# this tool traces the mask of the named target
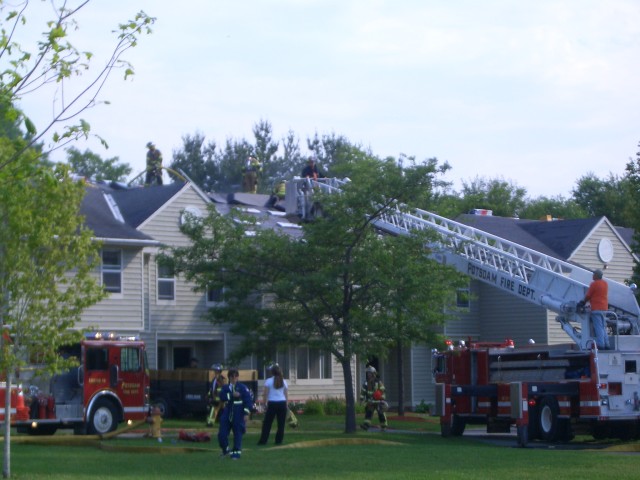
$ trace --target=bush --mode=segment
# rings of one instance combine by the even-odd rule
[[[316,415],[325,416],[325,411],[323,401],[318,398],[313,398],[315,399],[310,399],[305,402],[304,407],[304,415]]]
[[[430,411],[430,405],[424,402],[426,401],[422,400],[421,400],[420,404],[416,405],[414,409],[415,414],[416,413],[424,413],[428,414]]]
[[[338,398],[333,398],[329,397],[324,400],[324,410],[327,415],[344,415],[346,412],[346,403],[344,399]]]

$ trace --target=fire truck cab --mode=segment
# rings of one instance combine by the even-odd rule
[[[109,334],[89,333],[80,344],[65,350],[66,354],[78,356],[79,366],[48,378],[30,374],[29,383],[11,386],[11,422],[20,433],[47,435],[53,434],[60,428],[73,429],[75,434],[105,434],[116,429],[118,424],[125,421],[143,420],[149,411],[149,377],[144,342],[134,337],[126,337]],[[0,420],[4,421],[6,413],[3,406],[7,387],[0,389]]]

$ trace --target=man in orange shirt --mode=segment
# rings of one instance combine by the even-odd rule
[[[608,285],[603,278],[603,273],[600,269],[593,272],[593,280],[588,289],[582,303],[590,302],[591,308],[591,320],[593,324],[597,347],[603,349],[610,349],[609,340],[606,328],[606,313],[608,309]]]

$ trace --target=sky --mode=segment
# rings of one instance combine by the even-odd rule
[[[115,44],[113,29],[142,10],[156,19],[151,36],[142,36],[137,46],[122,55],[136,70],[132,80],[123,80],[120,72],[113,73],[99,96],[110,104],[97,106],[81,115],[110,146],[107,151],[94,139],[74,145],[81,150],[88,148],[105,158],[117,157],[133,167],[133,176],[145,168],[146,142],[153,141],[162,152],[167,166],[174,151],[182,149],[184,136],[199,133],[221,146],[229,139],[253,141],[252,129],[261,119],[271,123],[276,141],[293,130],[306,154],[306,139],[317,135],[341,135],[381,157],[411,155],[419,161],[434,157],[452,167],[445,177],[458,190],[476,178],[503,179],[526,189],[529,197],[569,197],[579,177],[592,173],[601,178],[624,174],[625,163],[636,158],[640,136],[640,1],[632,0],[245,0],[93,0],[77,17],[79,28],[69,39],[81,49],[93,52],[95,69],[100,67]],[[37,92],[24,98],[21,105],[38,127],[49,121],[61,96],[59,89],[54,92]],[[42,30],[45,13],[33,11],[23,31],[23,47]],[[34,8],[48,8],[49,2],[33,2]],[[53,160],[66,159],[64,152],[55,152]]]

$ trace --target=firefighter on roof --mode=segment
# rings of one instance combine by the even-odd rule
[[[145,185],[150,185],[155,182],[159,185],[163,185],[162,172],[162,155],[153,142],[148,142],[146,146],[148,150],[146,158],[146,165],[147,167],[146,172]]]
[[[387,427],[387,420],[385,412],[388,408],[388,404],[385,400],[385,388],[383,383],[378,376],[376,369],[372,366],[368,366],[365,371],[366,373],[366,379],[362,386],[360,394],[360,401],[365,404],[365,419],[360,428],[367,430],[370,428],[374,411],[377,412],[380,424],[380,428],[384,431]]]
[[[246,193],[251,193],[255,194],[257,192],[258,178],[258,173],[262,171],[262,166],[257,158],[253,156],[249,156],[243,168],[243,191]]]

